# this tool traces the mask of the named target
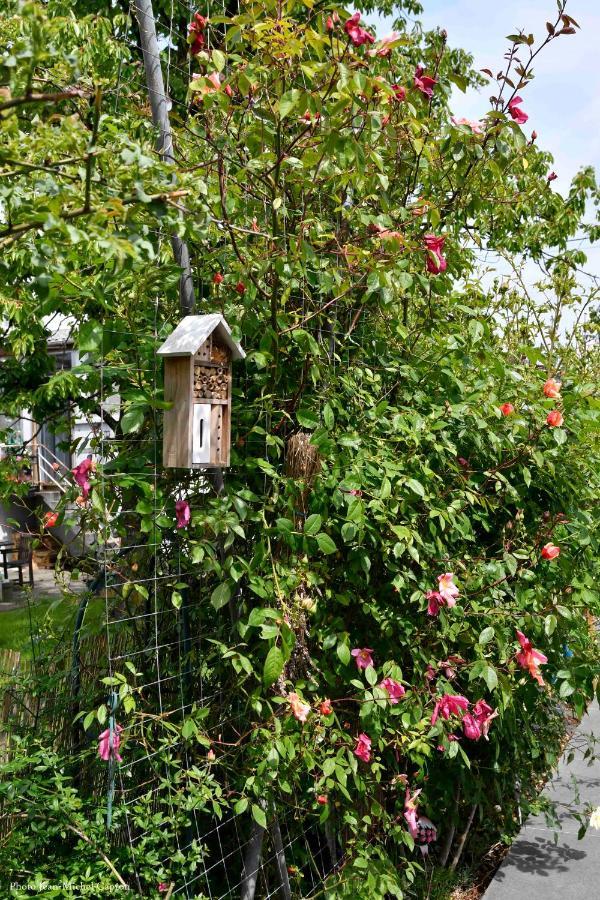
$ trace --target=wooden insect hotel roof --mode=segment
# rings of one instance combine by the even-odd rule
[[[246,354],[240,345],[233,340],[229,326],[221,314],[207,314],[205,315],[190,315],[185,317],[157,351],[158,355],[165,357],[177,357],[194,356],[200,348],[213,333],[229,348],[233,360],[243,359]]]

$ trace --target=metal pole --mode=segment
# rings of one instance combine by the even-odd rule
[[[134,0],[134,11],[138,24],[146,78],[153,123],[159,130],[157,149],[162,159],[169,164],[174,165],[172,133],[169,118],[169,106],[165,92],[152,0]],[[181,270],[179,290],[181,312],[185,315],[193,313],[195,300],[189,252],[186,242],[173,234],[171,242],[175,259]]]

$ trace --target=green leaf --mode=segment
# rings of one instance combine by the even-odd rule
[[[494,638],[495,634],[493,627],[489,626],[482,630],[479,636],[478,642],[480,645],[484,645],[490,642]]]
[[[121,418],[120,423],[121,430],[123,434],[130,434],[140,429],[144,422],[146,406],[131,406],[128,410]]]
[[[252,804],[252,815],[257,824],[266,830],[267,825],[266,816],[264,811],[261,806],[256,804]]]
[[[320,530],[322,522],[322,517],[318,514],[312,514],[306,519],[304,527],[304,533],[312,536],[317,535]]]
[[[174,591],[171,596],[171,600],[172,604],[176,609],[180,609],[182,604],[182,596],[180,592]]]
[[[425,490],[423,486],[420,482],[415,479],[410,478],[406,482],[406,486],[408,487],[415,493],[422,498],[426,497],[425,496]]]
[[[561,685],[559,693],[560,697],[564,699],[570,696],[574,693],[575,689],[573,685],[568,681],[563,681]]]
[[[505,563],[507,570],[510,575],[515,575],[517,571],[518,567],[518,562],[516,558],[509,553],[505,552],[503,555],[503,559]]]
[[[330,405],[326,403],[323,409],[323,419],[326,429],[330,430],[334,427],[335,419],[333,411]]]
[[[311,429],[315,429],[319,424],[319,419],[317,415],[314,411],[305,408],[298,410],[296,415],[298,423],[304,428]]]
[[[372,686],[376,685],[377,679],[377,672],[373,666],[368,666],[365,671],[365,677],[368,683]],[[371,696],[371,694],[368,695]]]
[[[266,687],[271,686],[279,677],[283,670],[285,663],[284,657],[282,651],[276,646],[272,646],[266,657],[263,672],[263,682]]]
[[[182,726],[181,732],[183,739],[188,739],[192,737],[196,732],[197,728],[195,723],[193,719],[188,718],[184,722]]]
[[[348,644],[341,642],[337,644],[336,652],[338,657],[343,665],[349,665],[351,658],[351,653]]]
[[[77,343],[80,353],[93,352],[102,349],[103,329],[101,324],[92,320],[81,325]]]
[[[228,603],[232,595],[230,585],[226,582],[224,582],[217,586],[212,592],[210,601],[215,610],[219,610]]]
[[[330,554],[335,553],[337,549],[336,545],[329,535],[321,531],[316,537],[317,543],[319,548],[322,552],[326,554]]]
[[[294,89],[283,94],[279,102],[279,114],[282,119],[288,116],[296,106],[300,97],[300,90]]]
[[[545,631],[546,635],[549,637],[553,634],[557,626],[557,618],[554,614],[549,614],[545,619],[544,623]]]
[[[484,327],[482,323],[476,320],[470,320],[468,326],[468,330],[473,344],[478,343],[482,338],[484,334]]]
[[[222,72],[225,67],[226,62],[226,58],[224,53],[217,49],[212,49],[212,60],[215,67],[218,72]]]
[[[482,673],[482,677],[486,684],[489,690],[492,691],[497,687],[498,683],[498,677],[495,668],[489,665],[487,665]]]
[[[353,522],[346,522],[342,527],[341,531],[342,539],[347,543],[351,542],[356,535],[357,529]]]

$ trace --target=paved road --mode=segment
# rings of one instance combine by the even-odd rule
[[[543,816],[531,817],[525,825],[485,894],[484,900],[578,900],[600,900],[600,831],[590,829],[580,842],[577,838],[579,823],[559,808],[558,812],[563,824],[562,830],[548,829]],[[581,735],[592,733],[600,739],[600,707],[595,702],[580,724],[567,750],[575,749],[575,760],[568,766],[564,756],[555,777],[544,792],[552,800],[572,804],[574,795],[573,778],[577,782],[580,798],[577,806],[581,809],[586,802],[600,807],[600,761],[590,765],[583,758]],[[554,841],[555,832],[558,836],[558,843]]]

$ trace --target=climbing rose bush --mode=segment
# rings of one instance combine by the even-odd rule
[[[107,604],[140,661],[104,679],[124,695],[112,747],[139,775],[141,792],[167,778],[170,810],[155,821],[151,798],[136,809],[138,833],[150,833],[140,857],[145,886],[182,881],[187,861],[159,850],[200,822],[198,841],[213,819],[236,822],[246,843],[284,814],[297,840],[312,826],[329,855],[328,896],[397,896],[419,876],[422,848],[443,864],[442,848],[467,821],[494,836],[513,830],[558,751],[557,701],[581,714],[594,691],[598,653],[586,615],[597,613],[597,356],[591,326],[564,340],[552,323],[579,295],[569,238],[580,234],[585,207],[598,196],[593,172],[579,173],[565,199],[548,184],[549,156],[524,130],[531,65],[527,35],[511,39],[522,69],[491,84],[440,32],[412,33],[400,15],[393,36],[378,42],[356,10],[267,5],[215,20],[202,8],[191,19],[171,81],[177,167],[157,163],[144,93],[122,98],[122,112],[99,120],[88,218],[64,218],[81,204],[82,184],[67,178],[33,194],[27,180],[12,176],[6,199],[13,214],[3,236],[5,341],[20,364],[2,366],[0,389],[6,410],[32,409],[38,419],[76,405],[114,430],[115,440],[94,446],[96,466],[78,467],[62,507],[101,542],[120,537],[135,549],[115,562]],[[177,273],[162,237],[172,230],[187,237],[201,312],[223,312],[248,354],[234,376],[232,466],[223,479],[169,469],[152,478],[163,405],[155,357],[157,308],[163,334],[178,322]],[[86,82],[133,83],[140,61],[114,45],[114,31],[100,15],[84,22],[92,46],[112,49],[101,64],[52,2],[10,33],[23,52],[8,74],[15,97],[26,90],[32,65],[41,85],[63,79],[70,52],[79,52]],[[479,245],[506,255],[518,270],[523,252],[544,265],[549,303],[533,311],[516,280],[484,286],[476,266]],[[58,109],[18,136],[21,154],[46,165],[37,145],[61,140],[85,153],[91,132]],[[67,374],[51,371],[45,348],[45,317],[64,310],[67,290],[82,362]],[[141,608],[157,611],[158,644],[180,650],[159,660],[144,650],[149,632],[130,626]],[[483,86],[480,121],[467,123],[450,102],[451,89]],[[97,767],[115,761],[100,728],[88,747]],[[159,716],[158,675],[179,687],[168,714]],[[565,38],[574,30],[562,8],[554,26],[535,45]],[[85,730],[107,715],[103,692],[85,713]],[[9,159],[18,158],[10,128],[2,133]],[[289,874],[295,894],[302,895],[302,867]],[[118,396],[118,410],[99,408],[107,392]],[[307,448],[302,461],[289,450],[296,438]]]

